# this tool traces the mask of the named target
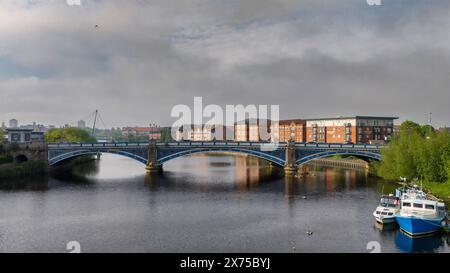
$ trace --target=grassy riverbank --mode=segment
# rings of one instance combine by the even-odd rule
[[[445,200],[448,203],[450,203],[450,182],[438,183],[440,182],[423,182],[423,187],[425,191],[438,197]]]
[[[46,167],[45,163],[41,162],[34,161],[30,161],[22,164],[5,168],[0,168],[0,179],[16,177],[34,176],[38,175],[42,175],[46,173]]]

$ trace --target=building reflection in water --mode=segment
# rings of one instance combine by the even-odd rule
[[[249,189],[257,187],[261,181],[271,176],[270,164],[267,162],[252,156],[246,156],[240,155],[234,157],[235,162],[236,166],[235,171],[235,182],[237,191],[245,191]]]
[[[361,169],[343,169],[310,164],[312,165],[305,165],[300,168],[300,175],[295,177],[284,177],[285,185],[285,195],[290,202],[299,197],[306,198],[318,194],[327,194],[357,188],[361,182],[367,181],[368,173]]]

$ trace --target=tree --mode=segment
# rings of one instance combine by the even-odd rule
[[[51,143],[66,142],[95,142],[96,140],[94,137],[90,136],[90,135],[86,130],[78,128],[70,127],[69,128],[55,129],[50,130],[46,133],[45,137],[47,142]]]
[[[416,177],[425,181],[442,182],[446,181],[450,179],[450,135],[446,132],[437,132],[429,125],[422,126],[411,121],[405,121],[400,128],[401,132],[400,136],[396,136],[386,149],[382,150],[382,155],[383,161],[375,166],[379,175],[388,179],[397,179],[400,177],[405,177],[410,180]]]
[[[422,125],[420,128],[421,133],[424,137],[428,137],[432,135],[435,131],[434,127],[433,127],[430,125]]]
[[[400,134],[404,136],[407,136],[413,133],[417,133],[421,134],[422,130],[420,125],[412,121],[407,120],[402,123],[400,127]]]
[[[1,128],[0,129],[0,142],[1,144],[4,140],[4,136],[6,135],[6,131]]]
[[[170,127],[166,127],[161,129],[161,142],[163,142],[167,143],[173,141],[173,139],[171,133],[171,129]]]

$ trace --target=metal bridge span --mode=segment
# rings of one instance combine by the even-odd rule
[[[48,144],[48,163],[52,166],[69,159],[85,155],[103,153],[112,153],[128,157],[136,160],[146,165],[147,172],[153,172],[160,171],[163,164],[173,159],[193,154],[212,152],[230,152],[251,155],[269,161],[274,164],[284,168],[287,174],[294,172],[301,165],[315,159],[337,155],[352,155],[368,159],[381,160],[380,150],[384,147],[378,145],[350,144],[312,143],[293,143],[295,142],[272,144],[274,143],[246,142],[184,142],[162,143],[151,142],[142,143],[132,142],[128,143],[124,142],[107,142],[105,143],[72,143]]]

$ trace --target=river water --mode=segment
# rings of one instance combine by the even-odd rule
[[[166,164],[162,175],[145,176],[143,165],[130,159],[105,154],[100,161],[76,167],[71,174],[63,174],[56,177],[2,181],[0,185],[0,252],[68,252],[65,245],[72,240],[80,243],[82,252],[369,252],[367,244],[378,246],[382,252],[450,252],[450,247],[446,235],[441,234],[419,239],[411,239],[396,228],[381,229],[375,225],[372,213],[383,190],[386,194],[395,188],[388,183],[369,176],[362,170],[353,170],[312,166],[307,166],[308,175],[303,178],[285,178],[272,173],[266,163],[251,157],[230,155],[202,155],[180,158]]]

